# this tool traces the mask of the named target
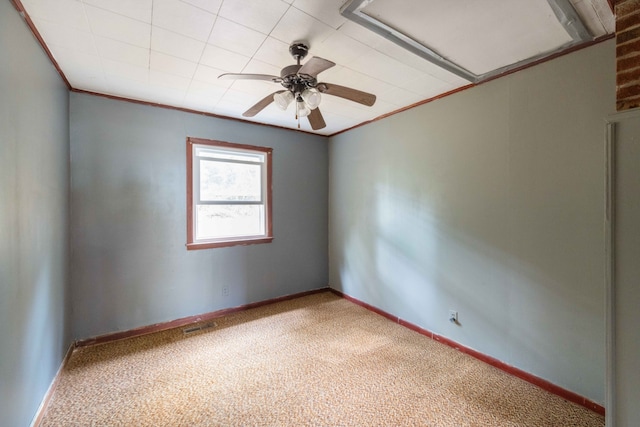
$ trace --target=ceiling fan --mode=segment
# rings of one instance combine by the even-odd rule
[[[376,99],[375,95],[344,86],[317,81],[317,74],[336,65],[332,62],[322,58],[314,56],[301,66],[300,61],[306,57],[309,48],[305,43],[297,42],[290,45],[289,50],[297,64],[286,66],[281,70],[280,77],[272,75],[239,73],[226,73],[219,76],[220,79],[266,80],[281,84],[285,88],[268,95],[242,114],[246,117],[253,117],[273,102],[282,110],[286,110],[289,105],[295,101],[297,125],[301,117],[307,117],[312,129],[317,130],[324,128],[326,124],[318,107],[321,100],[321,94],[326,94],[336,96],[368,106],[372,106]]]

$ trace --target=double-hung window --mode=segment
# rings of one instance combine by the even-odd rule
[[[244,244],[265,243],[272,241],[271,209],[271,148],[237,144],[196,138],[187,138],[187,249],[200,249]]]

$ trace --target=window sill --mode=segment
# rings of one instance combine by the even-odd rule
[[[202,242],[195,242],[187,243],[186,246],[187,250],[195,250],[215,248],[235,246],[242,245],[249,245],[266,243],[270,243],[273,241],[273,237],[268,237],[260,236],[262,237],[254,238],[238,239],[218,241]]]

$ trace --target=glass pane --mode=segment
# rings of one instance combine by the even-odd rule
[[[217,238],[265,235],[264,216],[263,205],[197,205],[196,232],[196,240]]]
[[[261,201],[261,166],[253,164],[243,164],[209,160],[200,160],[200,200],[205,201]]]

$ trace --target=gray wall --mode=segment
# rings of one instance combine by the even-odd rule
[[[68,239],[69,141],[68,90],[27,27],[9,1],[0,1],[0,426],[24,426],[29,424],[61,363],[70,341],[67,325],[68,301]]]
[[[604,278],[604,118],[615,109],[614,41],[606,42],[330,138],[330,285],[374,306],[601,403],[604,399],[605,359]],[[448,309],[459,311],[460,326],[448,322]]]
[[[328,182],[328,145],[325,137],[225,120],[75,93],[71,93],[72,220],[72,261],[73,333],[75,338],[84,338],[170,320],[327,286],[328,282],[327,194]],[[273,243],[191,251],[186,250],[186,136],[273,147],[273,215],[274,239]],[[229,296],[223,296],[223,286],[229,287]]]

